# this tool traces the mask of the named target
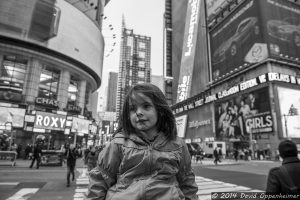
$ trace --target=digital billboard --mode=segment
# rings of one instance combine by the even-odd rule
[[[263,1],[259,1],[261,9],[261,14],[264,21],[265,37],[269,46],[270,57],[277,57],[281,54],[284,56],[299,58],[300,56],[300,5],[289,1],[283,0],[265,0]]]
[[[207,105],[199,107],[195,109],[188,111],[188,116],[187,129],[186,133],[185,138],[194,139],[198,139],[200,138],[202,142],[203,140],[204,142],[205,138],[209,138],[214,137],[213,130],[213,121],[211,104],[207,104]]]
[[[101,77],[103,56],[104,40],[99,27],[86,15],[65,0],[6,0],[4,1],[0,1],[0,35],[18,39],[39,45],[67,56],[87,66]]]
[[[25,111],[25,109],[18,108],[4,107],[0,107],[0,124],[1,126],[5,126],[5,123],[10,122],[11,122],[13,127],[23,127],[24,123]]]
[[[198,27],[200,12],[199,13],[200,7],[204,4],[201,4],[201,0],[190,0],[188,3],[187,10],[185,26],[184,38],[183,43],[181,61],[180,70],[178,83],[177,94],[177,102],[180,102],[190,97],[192,78],[194,66],[194,62],[195,52],[197,40]]]
[[[216,13],[218,13],[224,6],[228,4],[228,1],[226,0],[205,0],[206,2],[206,6],[207,18],[208,22],[212,21],[213,19],[216,15]]]
[[[176,122],[177,131],[178,135],[178,137],[184,138],[186,133],[186,131],[187,117],[189,116],[185,115],[181,115],[183,116],[179,116],[175,118]]]
[[[263,37],[259,12],[259,1],[247,0],[240,4],[236,9],[214,28],[210,32],[211,55],[212,73],[213,79],[215,79],[233,71],[246,63],[257,63],[267,58],[268,54],[267,45],[263,41]]]
[[[293,89],[289,88],[279,87],[277,88],[278,92],[278,95],[279,103],[281,118],[282,129],[283,137],[287,137],[300,138],[300,90]]]
[[[239,95],[235,95],[229,99],[215,103],[215,116],[216,134],[216,138],[220,140],[239,139],[243,140],[244,138],[248,138],[251,130],[252,134],[259,133],[269,133],[273,131],[273,120],[270,108],[268,86],[248,93],[244,93]]]
[[[84,134],[88,134],[89,132],[89,127],[91,123],[91,121],[75,117],[73,117],[72,129],[71,130],[72,132],[76,132],[83,135]]]

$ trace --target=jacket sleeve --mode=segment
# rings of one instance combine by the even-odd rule
[[[185,199],[188,200],[198,200],[197,191],[198,193],[198,187],[195,181],[195,176],[193,170],[191,166],[191,158],[186,144],[182,140],[182,160],[180,164],[180,167],[179,172],[177,175],[177,179],[179,183],[180,188],[185,196]]]
[[[277,193],[281,191],[280,181],[278,176],[279,170],[279,168],[277,167],[275,168],[270,169],[267,180],[267,184],[266,191],[267,195],[269,193]]]
[[[121,157],[120,145],[117,144],[113,141],[107,145],[101,152],[98,157],[98,164],[96,168],[92,169],[89,173],[89,181],[90,181],[88,189],[87,198],[85,199],[92,200],[104,200],[108,189],[113,185],[116,183],[117,179],[118,168],[119,168],[121,161],[122,155]]]

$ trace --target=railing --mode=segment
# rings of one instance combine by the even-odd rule
[[[15,151],[0,151],[0,165],[7,165],[16,166],[16,162],[17,154]]]

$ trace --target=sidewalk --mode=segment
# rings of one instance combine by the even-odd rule
[[[16,166],[12,166],[11,163],[12,162],[6,161],[1,162],[1,159],[0,162],[0,169],[3,168],[13,167],[14,168],[29,168],[30,164],[31,164],[32,160],[17,159],[16,162]],[[78,158],[76,162],[76,167],[80,167],[81,168],[86,167],[82,158]],[[53,168],[66,167],[66,165],[64,162],[62,166],[56,165],[58,166],[48,166],[40,165],[40,169],[47,168]],[[36,163],[34,163],[34,168],[36,165]]]
[[[200,161],[196,162],[195,160],[192,160],[192,165],[195,166],[203,165],[204,166],[211,166],[226,165],[240,165],[244,164],[257,162],[258,163],[275,163],[279,161],[265,160],[249,160],[251,161],[240,160],[236,161],[232,159],[221,159],[221,164],[219,161],[217,165],[214,164],[214,159],[212,158],[205,158],[201,163]]]

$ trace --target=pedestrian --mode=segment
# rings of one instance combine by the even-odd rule
[[[239,153],[238,149],[234,149],[234,153],[233,151],[235,161],[238,161],[238,157]]]
[[[89,171],[94,168],[96,167],[98,156],[98,152],[97,152],[95,147],[93,146],[87,156],[87,161],[88,171]]]
[[[33,158],[31,163],[30,168],[32,168],[36,160],[36,169],[39,169],[40,162],[41,160],[41,156],[42,152],[41,147],[39,143],[37,143],[34,145],[33,154]]]
[[[29,144],[27,144],[24,151],[25,151],[24,158],[25,160],[28,159],[29,155],[30,151],[31,153],[31,148]]]
[[[219,157],[219,158],[223,158],[223,156],[222,149],[220,147],[218,151]]]
[[[65,157],[67,165],[67,187],[71,186],[70,185],[70,177],[72,174],[72,181],[76,180],[75,179],[75,172],[76,160],[78,156],[78,153],[76,149],[74,144],[69,145],[68,143],[66,146]]]
[[[295,143],[289,140],[285,140],[280,143],[278,148],[280,156],[283,160],[281,166],[270,169],[267,180],[266,194],[270,194],[300,194],[300,161],[298,157],[297,147]]]
[[[214,158],[215,158],[214,161],[215,165],[217,165],[219,161],[220,163],[221,161],[219,155],[218,147],[216,147],[213,152]]]
[[[97,167],[93,169],[89,172],[90,183],[87,196],[88,200],[128,199],[132,200],[149,199],[153,200],[168,199],[182,199],[197,200],[197,194],[198,188],[195,182],[195,176],[191,167],[191,159],[185,142],[177,136],[175,117],[167,103],[164,95],[158,87],[147,83],[138,84],[131,88],[125,98],[122,111],[120,118],[119,127],[111,142],[106,144],[105,148],[100,152]]]

